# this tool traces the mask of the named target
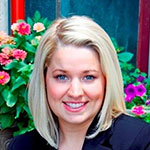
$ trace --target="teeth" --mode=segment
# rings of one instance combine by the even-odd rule
[[[66,105],[70,106],[72,108],[78,108],[84,105],[84,103],[66,103]]]

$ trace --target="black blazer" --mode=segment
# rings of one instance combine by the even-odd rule
[[[114,120],[111,127],[107,130],[103,132],[99,133],[99,135],[92,139],[85,139],[84,144],[82,150],[150,150],[150,124],[148,124],[136,118],[131,117],[126,115],[121,115],[116,119]],[[47,143],[39,134],[36,130],[27,133],[16,137],[13,139],[9,145],[8,150],[56,150],[56,149],[47,144]],[[92,132],[91,128],[87,131],[89,132],[87,133]]]

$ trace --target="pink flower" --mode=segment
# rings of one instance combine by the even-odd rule
[[[18,27],[19,23],[13,23],[11,26],[11,30],[14,31],[18,31]]]
[[[2,65],[6,65],[10,63],[11,61],[12,63],[12,59],[11,58],[10,60],[8,55],[4,53],[0,53],[0,64]]]
[[[146,89],[144,85],[142,84],[138,85],[136,87],[136,96],[142,97],[146,92]]]
[[[8,57],[12,56],[12,50],[7,47],[6,47],[2,49],[2,52],[8,56]]]
[[[7,37],[8,36],[4,31],[0,31],[0,41],[1,41]]]
[[[139,82],[141,82],[146,78],[144,77],[140,75],[139,75],[137,79],[135,79]]]
[[[4,71],[0,71],[0,84],[3,85],[7,83],[10,79],[10,77],[8,73]]]
[[[0,46],[4,44],[8,44],[12,42],[12,38],[5,33],[6,32],[0,31]]]
[[[27,54],[25,51],[18,49],[14,49],[13,52],[13,57],[18,60],[20,59],[23,60],[26,58]]]
[[[44,24],[43,24],[39,22],[37,23],[35,23],[33,27],[33,30],[37,31],[35,32],[40,32],[44,30],[45,30],[45,28]]]
[[[18,24],[18,33],[22,35],[29,35],[31,33],[30,29],[30,25],[24,22],[22,22]]]
[[[136,106],[134,107],[133,107],[131,111],[132,113],[137,115],[137,116],[145,114],[145,113],[142,106]]]
[[[133,84],[129,84],[125,89],[126,90],[124,90],[126,95],[125,100],[129,102],[133,101],[132,100],[136,95],[136,88]]]

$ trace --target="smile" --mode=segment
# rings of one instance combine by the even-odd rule
[[[70,107],[75,109],[83,106],[85,104],[83,103],[64,103],[68,106],[70,106]]]
[[[83,110],[85,110],[83,109],[87,106],[85,105],[89,102],[62,102],[64,103],[64,107],[67,111],[72,112],[79,112]]]

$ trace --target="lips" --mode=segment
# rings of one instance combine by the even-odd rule
[[[85,108],[85,107],[88,102],[62,102],[64,103],[64,107],[69,111],[74,112],[78,112]]]

